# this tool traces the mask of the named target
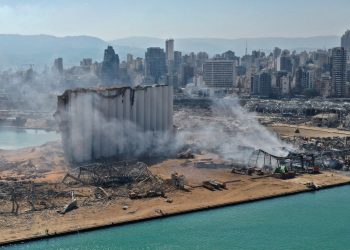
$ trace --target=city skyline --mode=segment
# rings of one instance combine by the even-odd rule
[[[126,37],[143,36],[164,38],[190,38],[195,37],[236,39],[237,38],[276,37],[305,37],[335,35],[339,36],[348,29],[346,21],[350,2],[343,0],[336,0],[331,6],[327,0],[295,1],[279,1],[275,0],[263,1],[252,0],[244,2],[223,0],[218,4],[212,0],[199,1],[195,0],[188,2],[181,0],[174,3],[157,0],[153,0],[145,2],[137,1],[98,1],[94,0],[80,1],[28,1],[18,0],[14,1],[2,0],[0,4],[0,23],[7,24],[0,26],[0,34],[48,34],[58,36],[85,35],[97,36],[103,39],[110,40]]]

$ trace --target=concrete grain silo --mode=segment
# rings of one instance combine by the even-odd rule
[[[84,162],[106,158],[114,157],[123,158],[124,155],[136,156],[145,152],[152,138],[166,135],[172,132],[173,126],[173,90],[171,86],[165,85],[152,85],[152,86],[124,87],[89,89],[82,89],[66,90],[58,99],[57,111],[54,115],[58,121],[62,137],[63,146],[67,157],[70,161],[77,162]]]

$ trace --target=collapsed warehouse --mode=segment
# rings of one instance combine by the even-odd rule
[[[84,164],[79,167],[73,169],[63,177],[59,183],[55,183],[28,181],[0,181],[0,202],[2,205],[0,208],[0,214],[6,214],[10,213],[14,214],[31,212],[36,211],[42,211],[46,209],[60,209],[56,211],[63,214],[73,209],[77,208],[77,198],[80,201],[79,206],[88,206],[94,203],[107,201],[125,197],[134,198],[142,198],[162,196],[165,197],[165,192],[170,190],[173,186],[166,183],[151,172],[146,164],[141,162],[125,161],[119,162],[107,162],[103,163],[99,162]],[[63,204],[67,205],[62,209]],[[74,204],[73,208],[71,204]]]
[[[307,100],[303,99],[279,100],[255,99],[245,99],[241,100],[241,104],[249,111],[258,113],[270,122],[279,122],[291,124],[309,124],[314,126],[339,128],[349,130],[350,128],[350,104],[348,99],[340,100],[331,100],[315,99]]]
[[[125,156],[136,156],[145,152],[151,148],[155,138],[162,137],[172,132],[173,124],[173,91],[172,87],[165,85],[154,85],[152,86],[123,87],[92,89],[82,89],[68,90],[58,97],[57,111],[55,114],[62,136],[62,141],[67,159],[72,162],[86,162],[106,158]]]
[[[349,143],[350,137],[336,137],[314,138],[307,138],[297,137],[295,138],[287,138],[283,139],[293,144],[297,147],[299,151],[309,155],[313,155],[315,165],[319,166],[323,169],[332,169],[348,171],[350,167],[350,145]]]
[[[304,173],[314,174],[320,172],[320,170],[338,170],[349,171],[350,167],[350,150],[349,137],[342,138],[338,137],[310,138],[295,137],[293,138],[285,138],[284,141],[286,141],[295,147],[294,149],[285,149],[285,155],[278,155],[270,153],[260,149],[252,151],[248,161],[246,164],[233,164],[234,166],[232,172],[242,174],[246,174],[250,175],[254,173],[260,175],[271,174],[275,177],[283,179],[292,178],[297,174]]]
[[[287,152],[283,155],[278,155],[272,154],[261,149],[259,149],[252,152],[247,164],[233,164],[232,173],[252,175],[254,174],[262,176],[265,175],[270,175],[277,178],[282,179],[287,179],[294,178],[297,173],[304,173],[315,174],[320,172],[320,167],[315,164],[315,156],[311,153],[304,153],[292,151],[284,151]]]

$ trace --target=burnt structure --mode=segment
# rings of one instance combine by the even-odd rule
[[[57,110],[55,114],[62,136],[62,140],[66,156],[69,161],[76,162],[86,162],[94,160],[114,157],[123,158],[127,156],[137,156],[145,152],[154,146],[154,140],[171,132],[173,127],[173,90],[171,86],[165,85],[152,85],[154,86],[122,87],[91,89],[82,89],[66,90],[58,99]]]

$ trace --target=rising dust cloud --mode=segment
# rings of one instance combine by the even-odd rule
[[[219,155],[222,159],[246,164],[254,150],[261,149],[272,154],[281,156],[287,154],[286,148],[292,148],[287,144],[281,141],[276,135],[260,124],[255,114],[247,111],[240,105],[238,97],[228,97],[213,100],[210,110],[184,109],[174,112],[174,123],[177,128],[176,131],[159,132],[153,131],[145,131],[132,122],[127,120],[109,119],[105,117],[111,117],[110,111],[98,106],[92,109],[84,108],[77,116],[78,109],[69,114],[80,118],[72,128],[71,134],[74,138],[72,148],[64,147],[67,152],[73,151],[78,156],[77,160],[82,162],[86,159],[110,158],[115,156],[125,159],[149,157],[173,157],[183,150],[190,148],[196,153],[205,153],[212,152]],[[87,107],[84,99],[76,101]],[[87,151],[83,145],[93,145]],[[81,129],[87,130],[83,134]],[[103,103],[102,99],[97,103]]]
[[[254,150],[261,149],[275,155],[284,155],[288,152],[282,148],[291,148],[291,146],[282,141],[273,133],[259,123],[255,113],[246,111],[239,103],[239,97],[228,97],[220,99],[214,99],[211,108],[211,116],[206,116],[182,110],[175,114],[175,124],[179,126],[179,131],[176,137],[177,145],[190,145],[194,148],[200,151],[214,152],[218,154],[224,159],[243,163],[247,163],[251,154]]]

